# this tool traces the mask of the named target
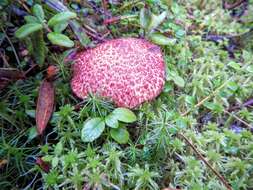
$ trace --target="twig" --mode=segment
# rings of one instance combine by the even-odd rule
[[[224,8],[230,10],[235,8],[239,6],[246,1],[244,0],[238,0],[238,1],[232,4],[230,4],[226,2],[224,4]]]
[[[134,1],[130,1],[122,5],[118,10],[120,12],[126,8],[130,6],[134,5],[138,3],[144,3],[140,0],[132,0]]]
[[[193,150],[198,157],[207,165],[220,180],[227,189],[228,190],[232,190],[232,189],[229,184],[223,176],[211,166],[211,165],[202,155],[197,149],[191,142],[188,138],[181,133],[178,134],[186,141],[186,142]]]
[[[88,25],[84,25],[84,29],[85,28],[91,32],[97,35],[99,35],[97,31],[93,28]]]
[[[96,40],[101,41],[99,42],[103,42],[106,40],[102,38],[104,37],[100,37],[100,36],[89,31],[85,29],[84,28],[85,33],[90,36]]]
[[[102,23],[106,25],[115,23],[125,19],[129,19],[138,17],[138,15],[127,15],[123,16],[117,16],[107,19],[103,20],[105,21]]]
[[[33,64],[29,69],[24,72],[24,75],[27,76],[29,72],[30,73],[35,67],[39,66],[37,64]]]
[[[84,47],[88,45],[88,39],[84,39],[84,38],[88,37],[84,31],[83,27],[75,20],[70,20],[72,21],[69,21],[70,26],[74,32],[77,38]],[[59,12],[67,11],[69,10],[62,2],[55,0],[44,0],[41,2],[43,2],[48,6],[53,9]]]
[[[28,13],[32,13],[31,12],[30,10],[25,3],[21,0],[20,2],[20,0],[18,1]]]
[[[3,32],[5,36],[5,37],[9,43],[12,48],[14,54],[18,64],[19,65],[21,70],[22,70],[21,63],[18,56],[13,44],[12,43],[10,39],[3,28],[1,26],[1,29]]]
[[[108,4],[107,0],[102,0],[102,6],[104,10],[104,12],[108,12],[107,6],[108,8]]]
[[[234,114],[229,112],[226,110],[223,111],[227,114],[228,114],[234,118],[242,123],[246,126],[251,130],[253,130],[253,126],[252,126],[240,118]]]
[[[234,111],[238,109],[242,109],[241,108],[253,106],[253,98],[250,99],[241,105],[235,106],[232,107],[227,110],[227,111],[231,112],[229,111]]]
[[[206,101],[210,98],[215,95],[226,85],[229,80],[228,80],[225,82],[219,87],[209,95],[200,101],[191,109],[190,109],[180,115],[184,116],[188,115],[193,109],[198,107],[205,103],[205,101]]]
[[[189,114],[193,109],[198,107],[205,103],[205,101],[206,101],[210,98],[218,93],[219,91],[220,90],[226,85],[229,80],[228,80],[224,83],[214,91],[210,95],[206,97],[196,104],[193,108],[188,110],[185,112],[181,114],[181,116],[185,116]],[[253,128],[252,126],[237,116],[233,114],[232,114],[226,110],[224,110],[225,113],[230,115],[242,123],[250,129],[252,130]]]
[[[2,54],[1,49],[0,51],[0,55],[3,61],[4,66],[9,67],[10,67],[9,63],[8,62],[5,57],[6,56]]]

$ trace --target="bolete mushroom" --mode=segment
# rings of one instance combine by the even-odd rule
[[[162,91],[165,81],[165,66],[163,56],[160,48],[144,39],[132,38],[120,38],[107,41],[100,44],[97,47],[78,53],[74,59],[73,70],[73,77],[71,83],[72,90],[78,97],[83,99],[87,97],[89,93],[97,94],[97,95],[108,98],[114,102],[119,107],[133,108],[138,106],[144,102],[152,100]]]

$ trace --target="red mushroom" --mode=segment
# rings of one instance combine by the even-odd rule
[[[73,71],[73,77],[71,83],[72,90],[77,96],[83,99],[87,97],[90,92],[110,99],[120,107],[134,108],[144,102],[154,99],[162,91],[165,81],[165,66],[162,53],[159,47],[143,39],[131,38],[120,38],[101,43],[95,48],[78,53],[74,60]]]

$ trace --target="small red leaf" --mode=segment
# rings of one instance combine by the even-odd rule
[[[36,114],[36,120],[37,130],[39,135],[42,135],[44,131],[53,112],[54,104],[54,94],[55,92],[53,83],[49,81],[45,80],[43,80],[39,90],[39,96],[37,101]]]
[[[58,70],[57,66],[52,65],[48,67],[47,70],[47,79],[51,79],[58,73],[59,69]]]
[[[50,169],[50,167],[49,163],[46,162],[42,160],[43,159],[39,157],[37,158],[36,159],[36,163],[44,172],[48,173]]]

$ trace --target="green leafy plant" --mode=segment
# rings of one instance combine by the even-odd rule
[[[71,19],[73,19],[77,17],[76,13],[65,11],[67,12],[62,12],[55,15],[47,21],[46,20],[42,6],[38,4],[37,4],[35,5],[34,5],[32,10],[33,16],[26,16],[25,19],[27,23],[18,29],[15,34],[17,38],[21,39],[26,37],[33,33],[41,30],[44,29],[48,31],[48,38],[53,44],[66,47],[72,47],[74,44],[68,37],[60,33],[64,30],[65,30],[68,25],[67,22]],[[52,33],[51,30],[47,27],[53,28],[54,33],[53,31]]]
[[[139,189],[181,189],[190,190],[209,189],[222,190],[227,189],[244,190],[253,189],[253,136],[252,131],[253,119],[252,104],[253,84],[252,49],[247,47],[251,40],[252,12],[252,0],[243,5],[246,11],[238,7],[233,10],[224,9],[221,1],[180,1],[162,0],[132,1],[110,1],[106,6],[101,0],[84,2],[47,0],[42,3],[38,1],[15,1],[2,0],[0,4],[0,66],[0,139],[0,189],[92,189],[102,190]],[[72,39],[73,34],[85,48],[94,46],[108,39],[126,37],[143,37],[159,45],[163,53],[166,67],[166,83],[160,95],[154,100],[143,104],[134,111],[114,108],[112,103],[91,94],[87,99],[81,100],[74,96],[69,85],[71,78],[70,63],[66,63],[66,52],[62,53],[63,48],[52,46],[63,39],[68,46],[72,44],[63,37],[55,38],[54,33],[65,35]],[[53,113],[43,137],[38,137],[35,122],[35,111],[39,85],[44,77],[44,67],[39,69],[33,66],[35,61],[43,66],[45,58],[59,69],[54,83],[56,96]],[[20,40],[13,34],[14,30],[23,24],[23,15],[30,15],[24,17],[26,24],[31,24],[28,30],[19,35],[29,34]],[[24,73],[26,78],[10,79],[18,73]],[[6,69],[17,70],[6,76]],[[117,20],[105,25],[104,20]],[[56,17],[55,11],[63,13]],[[61,17],[67,12],[66,20]],[[75,18],[74,13],[78,14],[78,22]],[[243,13],[234,17],[234,13]],[[213,42],[213,38],[220,39]],[[236,1],[230,0],[230,4]],[[217,176],[217,172],[223,179]]]
[[[173,45],[176,43],[176,39],[170,38],[167,37],[160,32],[157,32],[156,30],[165,20],[168,14],[167,11],[162,12],[161,14],[157,15],[153,13],[148,9],[144,7],[140,11],[140,25],[143,29],[148,39],[149,39],[156,44],[164,46],[169,45]]]
[[[117,108],[114,110],[108,115],[104,118],[98,117],[92,118],[85,122],[82,131],[82,140],[85,142],[91,142],[100,137],[104,130],[105,130],[105,126],[109,127],[111,137],[116,141],[121,144],[127,143],[129,139],[129,134],[125,127],[124,127],[122,123],[118,123],[120,122],[129,123],[135,122],[137,118],[136,117],[134,113],[128,109],[124,108]]]
[[[47,34],[47,38],[52,44],[69,48],[74,46],[74,42],[68,38],[69,37],[61,33],[66,29],[68,25],[68,21],[77,17],[76,13],[68,11],[62,12],[56,14],[47,21],[44,11],[41,5],[35,4],[32,9],[32,15],[26,16],[25,17],[26,24],[20,27],[15,33],[16,37],[22,40],[26,38],[30,37],[32,46],[30,50],[39,65],[42,66],[44,63],[47,52],[48,51],[45,43],[44,36],[44,30]]]
[[[146,188],[151,189],[158,190],[159,188],[157,184],[154,180],[154,179],[159,177],[159,174],[155,172],[149,171],[149,167],[146,164],[144,169],[141,168],[137,165],[136,167],[132,168],[128,174],[129,180],[134,184],[134,188],[135,190],[146,189]]]

